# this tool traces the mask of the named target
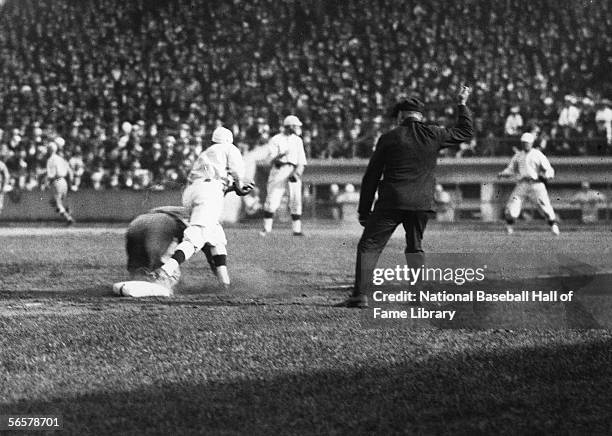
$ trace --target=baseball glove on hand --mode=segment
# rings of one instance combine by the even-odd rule
[[[250,183],[246,184],[241,187],[234,185],[234,189],[237,195],[240,196],[245,196],[251,192],[254,188],[254,184],[253,183]]]

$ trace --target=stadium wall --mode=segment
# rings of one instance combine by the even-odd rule
[[[458,209],[475,209],[479,218],[486,221],[500,220],[502,207],[512,187],[513,182],[497,180],[497,175],[508,162],[508,158],[466,158],[462,159],[444,158],[439,161],[438,181],[445,185],[456,185],[457,191],[472,192],[471,196],[465,194],[457,204]],[[139,214],[158,206],[181,204],[181,190],[151,191],[110,190],[104,191],[84,190],[70,193],[68,203],[78,221],[127,222]],[[612,157],[587,157],[583,158],[551,158],[557,174],[550,187],[552,201],[554,206],[566,201],[569,195],[575,193],[582,180],[607,187],[607,195],[612,181]],[[334,183],[341,185],[350,184],[359,185],[367,164],[367,160],[314,160],[309,163],[303,177],[305,186],[311,185],[313,190],[305,216],[321,216],[321,208],[328,207],[320,193]],[[52,221],[60,219],[54,209],[49,205],[49,192],[33,191],[4,196],[4,208],[0,216],[0,221]],[[240,219],[241,199],[230,193],[225,199],[224,222],[235,222]],[[265,197],[265,185],[268,169],[264,166],[253,166],[253,177],[260,189],[262,201]]]

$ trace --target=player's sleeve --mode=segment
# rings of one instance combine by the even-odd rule
[[[509,163],[506,167],[501,173],[502,175],[511,176],[517,173],[518,171],[518,154],[515,154],[511,159]]]
[[[456,146],[464,142],[468,142],[473,138],[474,134],[473,124],[471,114],[466,105],[457,105],[457,120],[455,126],[450,128],[440,127],[436,129],[438,142],[441,148]]]
[[[46,168],[47,178],[50,180],[56,177],[57,172],[56,170],[56,166],[54,165],[53,158],[49,158],[46,164]]]
[[[362,180],[360,198],[358,208],[358,213],[360,218],[367,217],[370,213],[379,182],[383,173],[384,167],[384,142],[387,135],[382,135],[379,139]]]
[[[544,154],[540,152],[539,154],[540,158],[539,160],[540,168],[541,173],[543,177],[547,179],[551,179],[555,177],[555,172],[548,159]]]
[[[243,180],[245,172],[245,166],[244,161],[240,152],[238,148],[233,145],[228,147],[227,156],[227,169],[229,174],[234,178],[234,182],[238,184]]]
[[[273,136],[268,143],[267,148],[268,148],[268,152],[266,160],[270,163],[280,155],[280,148],[278,143],[277,136]]]

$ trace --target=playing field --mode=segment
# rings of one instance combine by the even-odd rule
[[[495,283],[505,289],[517,289],[530,283],[584,293],[582,302],[569,306],[496,306],[463,325],[431,322],[379,324],[368,323],[369,311],[331,307],[346,296],[352,278],[359,227],[321,224],[306,226],[307,238],[295,238],[282,228],[268,238],[259,237],[255,228],[227,228],[233,289],[221,292],[200,254],[185,265],[179,294],[169,299],[129,299],[112,296],[111,283],[126,279],[122,227],[0,227],[0,414],[60,414],[67,434],[494,434],[610,434],[612,430],[612,346],[610,284],[612,233],[609,228],[567,229],[558,238],[533,225],[508,237],[497,227],[460,226],[451,228],[433,225],[426,235],[425,247],[428,252],[483,254],[503,258],[510,253],[531,260],[514,281],[498,279]],[[402,236],[398,230],[381,261],[392,264],[402,249]]]

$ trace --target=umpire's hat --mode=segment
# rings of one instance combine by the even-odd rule
[[[423,112],[424,108],[423,102],[417,97],[411,96],[400,101],[394,106],[391,112],[391,115],[394,119],[401,112]]]

